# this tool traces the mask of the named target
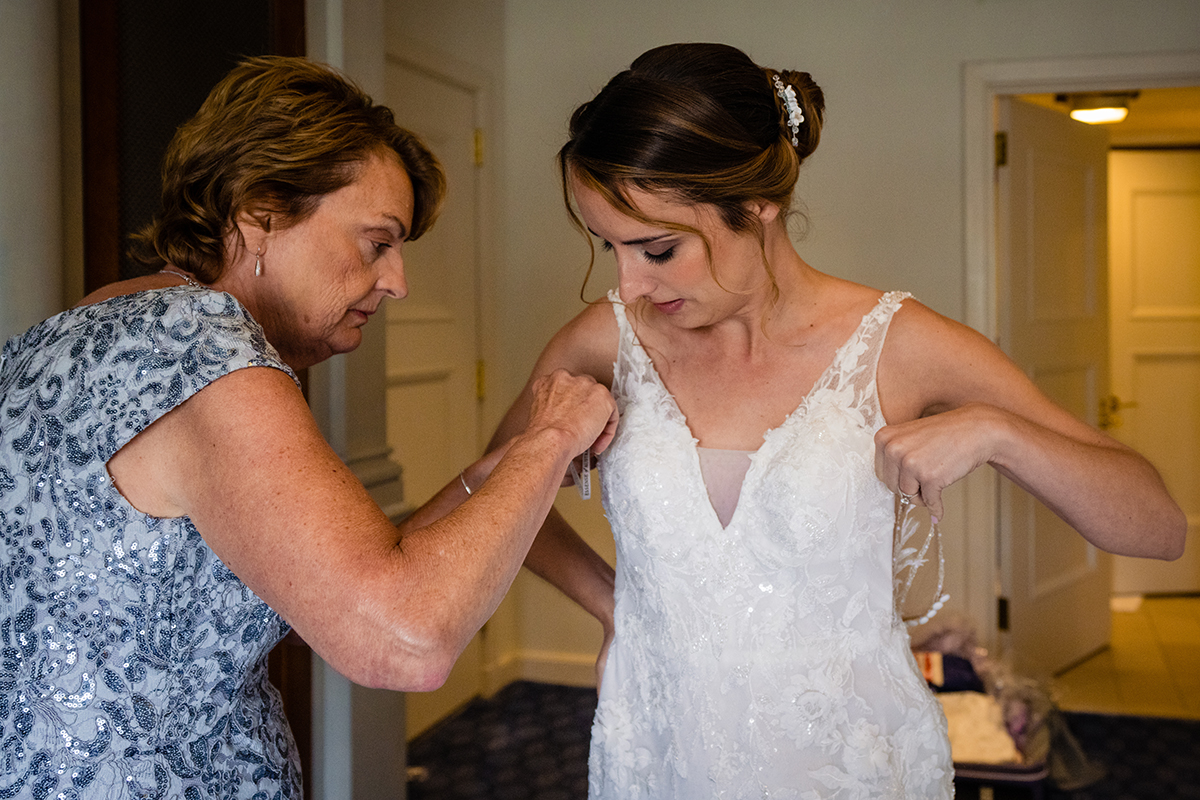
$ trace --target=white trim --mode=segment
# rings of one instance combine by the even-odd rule
[[[501,355],[496,348],[497,337],[486,333],[497,330],[498,316],[495,301],[502,254],[502,233],[496,224],[497,209],[501,208],[496,180],[501,171],[502,147],[500,136],[502,129],[494,98],[500,93],[495,77],[476,65],[462,61],[435,48],[408,38],[394,35],[387,40],[386,60],[446,82],[472,94],[475,98],[474,121],[476,128],[484,133],[484,163],[476,168],[476,259],[477,263],[476,354],[487,364],[492,375],[499,375]],[[476,435],[478,448],[482,451],[490,437],[489,420],[498,420],[507,408],[507,400],[488,392],[481,407]],[[388,317],[389,324],[435,320],[432,310],[422,308]]]
[[[964,322],[996,341],[998,288],[994,245],[996,226],[993,183],[994,163],[995,102],[1000,95],[1034,93],[1200,85],[1200,52],[1186,52],[1029,61],[968,62],[963,69],[964,237]],[[965,517],[967,526],[967,554],[996,554],[999,540],[998,520],[999,502],[998,477],[979,470],[966,479]],[[999,574],[993,557],[968,558],[966,585],[974,590],[965,600],[969,615],[979,623],[981,645],[994,648],[997,642],[995,597]]]
[[[594,656],[564,651],[521,650],[497,662],[485,665],[484,696],[489,698],[506,686],[518,680],[581,687],[592,687],[596,686],[595,660]]]
[[[523,664],[518,654],[512,653],[496,661],[486,662],[486,652],[483,670],[484,679],[482,695],[486,698],[490,698],[506,686],[516,681],[524,679]]]
[[[596,683],[596,662],[594,656],[562,651],[521,650],[510,672],[515,672],[521,679],[538,682],[581,687],[594,687]]]

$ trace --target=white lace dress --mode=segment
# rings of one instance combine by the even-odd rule
[[[704,486],[696,440],[630,326],[623,306],[613,298],[621,339],[612,388],[621,412],[621,428],[600,463],[603,500],[617,542],[616,635],[608,660],[593,728],[589,767],[589,798],[619,800],[650,798],[910,798],[924,800],[952,797],[952,766],[944,716],[917,669],[893,597],[894,495],[875,477],[873,435],[882,424],[875,379],[878,357],[890,320],[907,294],[889,292],[870,312],[799,406],[753,453],[732,518],[722,527]]]

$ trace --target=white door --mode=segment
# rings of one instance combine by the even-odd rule
[[[1007,137],[1006,164],[997,169],[997,218],[1001,346],[1049,397],[1089,423],[1096,424],[1099,400],[1108,393],[1106,229],[1107,134],[1101,129],[1073,121],[1066,115],[1008,98],[1001,98],[999,128]],[[1002,481],[1000,496],[1000,570],[1002,590],[1007,599],[1009,630],[1002,640],[1019,674],[1050,676],[1107,645],[1110,632],[1111,557],[1094,548],[1043,505],[1008,481]]]
[[[448,191],[438,224],[418,240],[404,245],[409,297],[387,306],[387,436],[395,460],[402,466],[406,502],[420,506],[478,455],[481,419],[476,386],[479,306],[478,193],[475,147],[478,95],[473,89],[419,65],[388,56],[386,71],[386,103],[395,111],[397,123],[417,133],[436,155],[446,172]],[[407,695],[407,734],[410,739],[480,692],[483,673],[481,635],[477,635],[459,660],[446,684],[436,692]]]
[[[1113,395],[1131,406],[1117,412],[1122,423],[1110,432],[1148,457],[1161,471],[1169,489],[1188,515],[1188,541],[1183,558],[1173,562],[1117,557],[1114,563],[1114,591],[1121,593],[1175,593],[1200,591],[1200,480],[1200,307],[1200,151],[1112,151],[1109,162],[1112,379]]]

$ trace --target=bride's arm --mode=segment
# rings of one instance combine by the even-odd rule
[[[574,529],[556,510],[552,509],[528,552],[524,564],[531,571],[558,589],[600,621],[604,629],[604,642],[597,665],[597,680],[601,677],[608,646],[613,634],[613,606],[614,570]],[[572,373],[590,375],[605,386],[611,386],[618,336],[613,310],[606,301],[589,307],[555,335],[541,355],[525,388],[506,414],[489,445],[489,449],[500,446],[526,425],[531,401],[531,386],[539,376],[560,368]]]
[[[895,317],[880,361],[879,389],[888,425],[877,433],[877,473],[891,488],[910,493],[920,490],[920,500],[940,516],[942,489],[986,463],[1031,493],[1096,546],[1117,554],[1172,559],[1182,554],[1187,522],[1154,467],[1138,453],[1089,426],[1049,400],[1015,364],[983,336],[910,300]]]

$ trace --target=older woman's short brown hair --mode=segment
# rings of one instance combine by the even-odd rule
[[[313,213],[322,197],[353,182],[362,164],[374,153],[392,151],[398,156],[412,183],[415,203],[410,239],[416,239],[433,224],[445,193],[445,177],[435,157],[415,135],[395,124],[391,109],[376,103],[354,83],[331,68],[302,58],[269,56],[244,60],[215,86],[195,116],[178,129],[165,155],[162,171],[162,211],[135,237],[131,257],[150,270],[171,264],[190,272],[203,282],[214,282],[224,269],[226,236],[240,211],[269,216],[272,227],[294,225]]]

